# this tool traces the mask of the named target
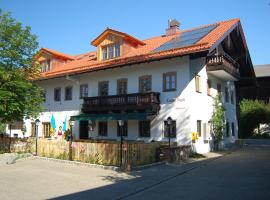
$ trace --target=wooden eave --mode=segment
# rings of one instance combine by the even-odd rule
[[[122,37],[123,39],[128,41],[136,45],[145,45],[145,43],[143,41],[139,40],[136,38],[128,34],[118,31],[108,28],[107,29],[103,31],[100,35],[91,42],[92,45],[97,47],[104,39],[108,34],[112,34],[118,36],[118,37]]]

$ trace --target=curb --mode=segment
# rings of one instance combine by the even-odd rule
[[[118,167],[112,166],[108,166],[96,164],[87,163],[76,161],[64,160],[52,158],[43,157],[39,156],[33,156],[32,159],[36,159],[45,160],[61,163],[69,164],[73,165],[82,166],[93,168],[99,168],[107,170],[120,171],[120,168]]]

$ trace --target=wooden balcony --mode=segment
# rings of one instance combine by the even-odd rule
[[[228,55],[226,54],[221,55],[211,56],[207,57],[206,65],[206,69],[208,73],[213,75],[224,80],[234,81],[239,79],[240,78],[240,74],[238,69],[239,67],[238,63],[234,60]]]
[[[124,112],[146,112],[151,114],[155,114],[159,111],[160,107],[160,93],[154,92],[150,92],[148,93],[136,93],[120,95],[101,96],[91,97],[85,97],[84,100],[82,107],[82,112],[85,113],[91,114],[108,113],[112,113],[117,112],[115,113]]]

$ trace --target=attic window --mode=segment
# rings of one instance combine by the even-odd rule
[[[114,43],[116,44],[109,45],[102,47],[102,59],[105,60],[117,57],[121,56],[120,55],[120,44],[118,43]]]
[[[48,60],[43,61],[39,64],[41,64],[41,72],[45,72],[50,70],[51,68],[51,62],[48,58]]]

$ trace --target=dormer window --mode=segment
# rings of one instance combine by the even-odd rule
[[[120,55],[120,44],[118,43],[114,43],[116,44],[113,44],[102,47],[102,59],[105,60],[111,59],[117,57],[121,56]]]
[[[48,58],[48,60],[43,61],[39,64],[41,64],[41,72],[45,72],[50,70],[51,68],[51,62]]]

